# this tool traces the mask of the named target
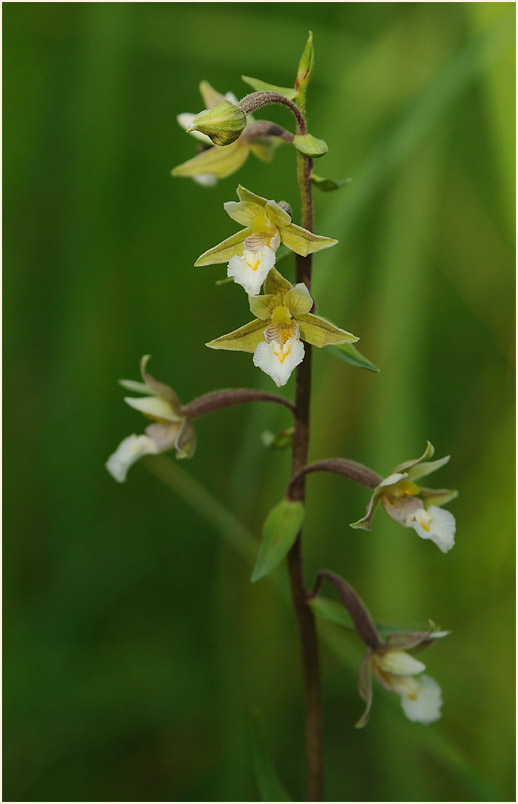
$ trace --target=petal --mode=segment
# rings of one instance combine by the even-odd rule
[[[222,336],[206,344],[210,348],[237,351],[254,352],[258,344],[264,341],[264,333],[265,325],[264,321],[256,319],[242,327],[232,332]]]
[[[211,174],[199,174],[201,175],[192,176],[193,181],[202,186],[212,187],[216,185],[218,180],[217,177]]]
[[[432,457],[434,453],[434,448],[431,442],[427,441],[426,447],[424,452],[419,458],[410,460],[402,463],[395,467],[392,471],[396,473],[397,472],[408,472],[408,470],[420,463]]]
[[[384,654],[377,657],[376,661],[383,672],[404,676],[413,675],[420,673],[426,669],[426,665],[419,661],[409,654],[404,651],[391,650]]]
[[[258,208],[257,205],[248,204],[241,202],[230,201],[223,204],[224,208],[228,215],[235,221],[241,225],[246,226],[250,226],[256,215],[262,213],[262,208]]]
[[[372,703],[372,683],[371,668],[372,656],[370,652],[369,652],[362,661],[359,668],[358,679],[358,692],[367,705],[363,714],[356,724],[355,723],[356,728],[362,728],[367,724],[370,714]]]
[[[194,264],[197,267],[212,264],[227,262],[235,255],[242,255],[245,249],[244,242],[251,232],[251,228],[246,228],[231,236],[212,248],[203,253]]]
[[[266,246],[256,252],[245,251],[243,257],[234,256],[229,262],[227,271],[227,275],[234,278],[235,282],[243,287],[249,296],[257,296],[270,270],[275,263],[275,252],[270,248]]]
[[[278,305],[279,301],[277,295],[267,294],[266,295],[256,296],[251,296],[249,299],[250,310],[255,317],[264,321],[270,321],[273,309]]]
[[[249,152],[249,146],[240,140],[226,146],[213,146],[203,151],[191,159],[175,167],[171,172],[173,176],[186,176],[191,177],[210,174],[218,178],[225,178],[238,170],[247,159]]]
[[[393,498],[382,495],[382,504],[387,514],[397,523],[406,527],[414,527],[413,518],[419,515],[419,512],[424,513],[425,509],[422,501],[417,497],[404,497],[400,499]]]
[[[259,159],[264,162],[268,163],[272,161],[277,144],[279,144],[272,139],[268,138],[257,138],[249,141],[249,147],[251,152]],[[246,134],[246,128],[242,136]]]
[[[377,488],[385,487],[393,485],[400,481],[408,476],[406,473],[399,472],[395,472],[391,474],[380,483]]]
[[[265,210],[268,217],[278,228],[289,226],[292,222],[292,219],[288,212],[283,209],[273,200],[268,200],[265,206]]]
[[[408,475],[410,479],[415,481],[417,479],[428,475],[437,470],[449,462],[450,457],[449,455],[435,461],[421,462],[412,467],[408,471]]]
[[[109,473],[119,482],[124,482],[130,467],[143,456],[147,454],[156,454],[158,451],[154,440],[147,435],[142,435],[138,436],[133,434],[122,441],[114,453],[109,458],[105,465]]]
[[[149,425],[146,429],[146,434],[152,438],[155,444],[157,453],[161,453],[166,452],[174,448],[183,422],[176,422],[172,424],[162,424],[154,423]]]
[[[254,353],[253,361],[255,365],[270,376],[274,381],[278,387],[285,385],[295,367],[301,363],[304,357],[304,346],[300,340],[290,338],[281,346],[278,342],[274,341],[270,343],[265,342],[259,343]]]
[[[180,421],[181,417],[174,411],[169,402],[162,398],[157,396],[135,398],[131,397],[127,397],[123,400],[135,409],[153,418],[174,422]]]
[[[401,696],[401,704],[404,712],[407,718],[412,721],[428,724],[440,719],[441,715],[441,709],[443,702],[441,689],[438,683],[432,678],[426,675],[422,675],[418,680],[419,685],[416,695],[408,695],[404,693]]]
[[[431,521],[423,525],[417,519],[408,523],[417,533],[421,538],[432,540],[439,548],[442,552],[446,553],[453,547],[455,539],[456,525],[454,516],[448,511],[432,505],[425,512],[431,516]]]
[[[153,389],[146,383],[140,382],[138,381],[126,380],[123,379],[118,381],[121,386],[131,391],[144,394],[149,395],[153,393]]]
[[[426,506],[436,505],[437,506],[442,506],[453,500],[458,496],[458,490],[442,489],[432,489],[421,487],[419,493]]]
[[[350,527],[357,529],[371,530],[371,522],[380,500],[380,492],[376,489],[375,489],[369,500],[364,517],[357,521],[350,523]]]
[[[292,287],[291,283],[283,277],[277,269],[273,268],[266,279],[264,289],[266,294],[276,295],[278,296],[290,290]]]
[[[296,318],[300,328],[302,338],[309,343],[320,348],[329,345],[335,344],[350,343],[358,341],[357,337],[346,331],[341,329],[330,322],[309,312]]]
[[[307,256],[307,255],[335,245],[338,241],[334,239],[322,236],[316,235],[303,228],[292,223],[281,230],[281,241],[289,249],[302,256]]]
[[[309,312],[313,305],[313,300],[305,284],[303,283],[298,283],[284,295],[283,305],[287,307],[294,318],[297,318]]]
[[[260,207],[262,212],[265,205],[266,205],[267,199],[257,195],[243,187],[242,185],[238,185],[238,187],[236,191],[240,201],[248,203],[255,203]]]
[[[175,391],[168,385],[154,378],[147,370],[147,364],[150,358],[149,354],[141,357],[140,365],[141,375],[144,382],[151,388],[155,395],[159,396],[170,404],[171,409],[175,413],[177,418],[182,417],[182,407],[179,399]]]
[[[226,97],[213,88],[208,81],[202,80],[199,85],[199,90],[206,108],[212,108],[222,102]]]

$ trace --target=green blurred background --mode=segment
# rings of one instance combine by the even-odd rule
[[[4,5],[4,297],[5,301],[4,800],[256,800],[249,722],[252,707],[262,711],[276,767],[293,797],[303,796],[302,711],[298,643],[282,567],[272,583],[249,584],[250,563],[265,515],[282,494],[289,471],[289,455],[264,451],[259,434],[289,425],[287,412],[259,405],[220,413],[199,421],[197,457],[170,470],[168,489],[139,464],[119,487],[102,466],[121,439],[146,423],[123,403],[117,377],[138,378],[138,358],[150,352],[152,373],[174,386],[184,402],[208,390],[231,385],[274,389],[246,355],[207,351],[204,342],[244,323],[249,315],[241,287],[215,285],[225,266],[193,270],[198,254],[236,230],[221,208],[240,182],[261,195],[297,202],[293,150],[282,146],[269,166],[250,158],[240,172],[209,190],[169,175],[170,168],[194,155],[195,143],[176,124],[177,113],[202,109],[197,83],[205,77],[219,90],[246,94],[241,73],[290,86],[309,28],[315,33],[316,69],[309,93],[310,130],[330,145],[317,173],[354,180],[346,189],[316,197],[316,229],[341,243],[315,259],[314,287],[321,312],[361,337],[360,349],[383,370],[377,375],[353,368],[326,352],[315,354],[311,457],[348,456],[385,473],[396,463],[422,453],[426,437],[453,458],[431,485],[459,488],[457,545],[447,556],[378,512],[371,534],[347,527],[363,513],[368,494],[339,477],[310,478],[305,549],[309,582],[323,565],[346,575],[380,621],[415,625],[433,619],[454,633],[426,655],[428,670],[444,688],[443,720],[428,728],[405,720],[396,698],[376,687],[372,721],[362,733],[352,728],[363,708],[356,692],[356,669],[363,653],[356,635],[321,623],[328,800],[514,800],[514,333],[514,3],[309,3],[299,4],[18,3]],[[264,116],[290,127],[287,111],[269,108]]]

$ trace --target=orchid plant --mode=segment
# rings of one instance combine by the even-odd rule
[[[349,582],[332,570],[319,571],[312,589],[307,591],[302,558],[302,528],[304,517],[306,475],[322,471],[342,475],[372,490],[365,515],[351,526],[369,530],[379,502],[394,521],[433,542],[445,553],[454,545],[455,519],[443,506],[457,496],[453,490],[421,488],[416,481],[441,468],[450,457],[430,461],[435,450],[429,441],[422,456],[395,466],[385,478],[363,465],[340,456],[308,464],[312,347],[335,349],[351,364],[373,370],[373,366],[353,345],[359,338],[317,314],[311,288],[313,254],[336,245],[337,239],[314,233],[312,189],[337,190],[343,183],[316,176],[312,163],[327,152],[327,144],[306,131],[306,91],[315,65],[311,32],[301,58],[293,88],[278,87],[244,76],[254,91],[238,101],[232,93],[220,94],[204,80],[199,87],[206,107],[200,114],[179,114],[178,123],[199,141],[199,153],[173,170],[172,175],[189,177],[206,186],[237,172],[251,153],[268,162],[281,142],[288,143],[296,153],[302,220],[296,224],[290,203],[268,199],[238,185],[238,201],[227,201],[223,209],[242,229],[206,251],[195,261],[195,267],[226,263],[228,280],[243,287],[253,319],[236,330],[207,342],[209,348],[252,353],[254,365],[267,374],[279,388],[285,386],[295,371],[295,402],[271,392],[235,388],[213,391],[183,406],[174,390],[147,372],[148,356],[141,359],[141,381],[121,380],[122,386],[138,395],[124,400],[151,420],[143,434],[126,437],[108,460],[106,468],[117,481],[123,482],[131,465],[145,455],[174,451],[178,459],[192,457],[195,451],[194,419],[220,408],[252,402],[268,402],[286,407],[293,417],[293,428],[282,433],[278,443],[293,446],[292,472],[284,497],[267,516],[251,581],[258,581],[287,559],[294,608],[300,631],[305,691],[307,799],[322,800],[324,789],[321,694],[316,615],[337,621],[336,606],[340,606],[349,628],[353,628],[368,649],[359,669],[359,693],[367,705],[356,726],[366,726],[372,706],[372,676],[388,691],[399,696],[404,714],[412,721],[429,724],[441,717],[442,695],[438,682],[423,673],[426,666],[409,652],[429,647],[448,634],[432,625],[423,631],[401,630],[384,635]],[[267,120],[255,120],[251,114],[272,103],[286,107],[295,116],[295,134]],[[291,282],[278,271],[280,251],[295,253],[296,283]],[[319,594],[324,580],[334,587],[339,603]]]

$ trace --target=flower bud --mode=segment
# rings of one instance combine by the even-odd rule
[[[246,125],[246,116],[240,107],[227,100],[225,100],[213,108],[204,110],[197,115],[192,122],[188,130],[189,132],[198,131],[206,135],[217,145],[222,146],[229,145],[239,138]]]

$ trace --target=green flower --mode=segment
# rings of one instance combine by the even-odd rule
[[[239,138],[229,145],[214,145],[207,135],[191,128],[197,115],[189,113],[178,114],[177,120],[181,127],[205,145],[204,149],[193,158],[179,165],[172,170],[172,176],[186,176],[205,186],[211,186],[217,183],[218,179],[224,178],[239,170],[251,153],[263,161],[267,162],[271,161],[275,147],[275,142],[271,137],[254,137],[254,119],[249,115],[247,125]],[[207,109],[213,108],[224,101],[237,105],[237,98],[230,92],[223,95],[215,90],[207,81],[202,81],[199,88]]]
[[[301,283],[293,286],[274,267],[269,273],[265,282],[265,296],[249,296],[250,310],[256,317],[253,321],[234,331],[207,343],[210,348],[254,353],[254,364],[272,377],[278,386],[285,385],[294,368],[303,360],[304,352],[303,340],[317,347],[322,347],[333,344],[350,343],[359,340],[355,336],[339,328],[327,320],[309,312],[313,305],[313,300],[305,285]]]
[[[456,498],[458,491],[444,489],[436,490],[417,486],[415,481],[439,469],[449,461],[450,455],[435,461],[427,460],[434,455],[434,447],[427,441],[427,446],[422,456],[398,465],[379,484],[375,489],[368,504],[365,516],[350,526],[370,530],[372,518],[380,501],[391,518],[399,524],[413,528],[421,538],[432,540],[443,552],[447,552],[454,545],[455,529],[455,520],[452,514],[439,507]]]
[[[246,250],[256,251],[262,247],[281,242],[289,249],[302,256],[310,254],[335,245],[337,240],[315,234],[293,223],[289,213],[273,200],[268,200],[255,194],[240,185],[237,189],[239,202],[228,202],[224,204],[225,210],[230,217],[245,228],[203,253],[195,262],[195,266],[201,266],[227,262],[234,256],[243,256]]]

